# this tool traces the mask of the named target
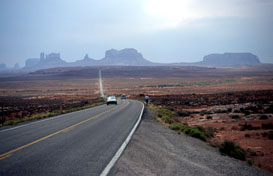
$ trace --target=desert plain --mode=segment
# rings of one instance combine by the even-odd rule
[[[14,74],[0,77],[0,93],[1,119],[2,125],[14,125],[17,119],[34,117],[45,118],[42,114],[58,112],[95,104],[102,104],[104,100],[100,97],[99,90],[98,71],[102,70],[102,76],[104,91],[105,95],[114,95],[118,97],[123,93],[129,98],[143,100],[145,95],[149,95],[151,103],[156,107],[169,109],[172,113],[171,120],[182,124],[187,123],[190,127],[198,126],[213,129],[213,134],[206,142],[211,145],[217,147],[226,140],[231,141],[242,147],[246,153],[246,161],[253,166],[267,171],[273,173],[273,66],[269,64],[262,64],[250,67],[226,68],[182,66],[148,66],[128,67],[118,66],[58,68],[39,70],[34,72],[22,74]],[[166,123],[162,125],[170,126]]]

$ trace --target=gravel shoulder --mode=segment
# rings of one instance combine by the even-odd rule
[[[151,110],[145,108],[143,119],[140,125],[129,144],[122,155],[109,174],[110,175],[120,176],[137,175],[209,175],[207,176],[216,175],[239,175],[243,176],[272,175],[270,174],[249,166],[243,162],[219,154],[218,150],[212,147],[198,139],[187,136],[183,134],[178,134],[157,122],[153,119],[154,115]]]

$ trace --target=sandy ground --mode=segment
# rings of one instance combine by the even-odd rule
[[[111,171],[109,175],[123,176],[132,175],[208,175],[239,175],[243,176],[260,175],[271,175],[255,168],[251,167],[240,161],[219,154],[218,150],[199,140],[182,134],[178,134],[157,122],[153,118],[153,114],[150,110],[146,108],[144,114],[143,119],[138,129],[121,157]]]

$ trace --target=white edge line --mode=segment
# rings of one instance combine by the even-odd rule
[[[136,129],[138,126],[141,120],[143,113],[144,109],[144,105],[141,101],[142,106],[143,106],[140,114],[138,120],[128,136],[121,146],[112,159],[108,164],[100,175],[101,176],[107,176],[111,169],[117,161],[125,149],[132,137],[132,136],[136,130]]]
[[[3,132],[12,130],[23,127],[31,125],[42,122],[55,119],[56,118],[60,118],[66,115],[80,112],[81,111],[85,111],[89,109],[91,108],[88,108],[86,109],[84,109],[68,113],[62,114],[55,116],[51,117],[47,117],[44,119],[36,120],[38,121],[33,120],[32,122],[30,121],[29,123],[21,125],[20,124],[17,126],[1,130],[0,128],[0,133]],[[91,107],[92,108],[95,108],[101,106],[100,104],[99,106]]]

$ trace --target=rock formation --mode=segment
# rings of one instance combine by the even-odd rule
[[[248,66],[253,65],[260,64],[259,58],[257,56],[250,53],[225,53],[223,54],[210,54],[206,56],[204,56],[203,61],[199,62],[198,64],[202,65],[213,66]]]
[[[34,70],[41,69],[57,67],[61,67],[66,66],[66,62],[60,58],[60,53],[51,53],[45,56],[44,58],[44,53],[41,53],[40,56],[40,58],[34,58],[28,59],[26,60],[24,69]]]
[[[114,65],[131,66],[144,66],[153,65],[153,63],[143,58],[142,54],[140,53],[135,49],[131,48],[127,48],[119,51],[114,49],[108,50],[105,53],[105,57],[101,60],[99,61],[100,65]]]

